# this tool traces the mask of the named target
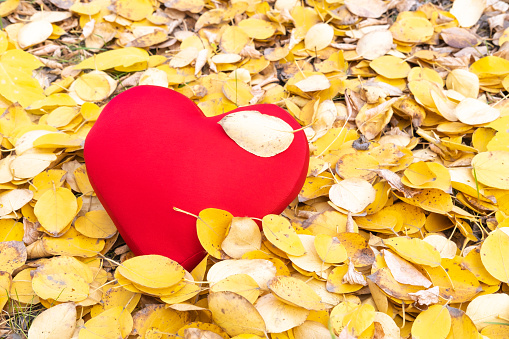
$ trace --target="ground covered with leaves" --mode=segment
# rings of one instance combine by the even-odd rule
[[[0,60],[1,152],[0,175],[0,336],[10,338],[220,338],[503,338],[509,337],[509,32],[509,3],[498,0],[417,1],[413,0],[279,0],[273,1],[159,0],[95,0],[88,2],[69,0],[1,1]],[[83,157],[84,140],[108,101],[123,90],[145,84],[169,87],[193,99],[208,117],[254,103],[273,103],[286,109],[301,123],[308,138],[311,156],[308,177],[297,199],[280,215],[266,215],[260,230],[254,220],[215,209],[201,211],[196,225],[208,257],[190,273],[164,256],[133,256],[92,190]]]

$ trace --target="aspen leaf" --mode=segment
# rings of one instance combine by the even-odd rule
[[[399,300],[404,300],[411,301],[415,300],[409,294],[414,293],[421,291],[422,288],[406,284],[401,284],[396,281],[388,268],[384,267],[379,269],[375,272],[367,276],[368,279],[374,283],[384,292],[388,295]]]
[[[52,299],[60,301],[80,301],[86,299],[90,291],[90,284],[93,280],[92,273],[89,267],[72,257],[61,256],[51,258],[33,272],[32,287],[36,294],[43,299]]]
[[[239,22],[238,27],[242,29],[250,38],[259,39],[266,39],[270,37],[274,34],[275,30],[271,23],[261,19],[249,18]]]
[[[223,128],[228,136],[234,140],[240,147],[251,153],[261,157],[271,157],[284,151],[290,146],[294,139],[293,130],[286,122],[276,117],[262,114],[256,111],[242,111],[244,112],[232,113],[227,115],[218,122]]]
[[[38,339],[70,339],[74,332],[76,325],[76,307],[74,303],[65,303],[56,305],[44,311],[34,319],[28,331],[29,338]]]
[[[446,307],[439,305],[433,305],[418,315],[413,323],[411,333],[414,338],[441,338],[445,339],[447,336],[451,328],[451,317]]]
[[[70,227],[65,233],[58,237],[45,236],[41,239],[43,248],[50,254],[57,255],[62,255],[82,257],[91,257],[95,256],[105,248],[105,241],[102,239],[91,238],[80,234],[74,227]]]
[[[467,255],[463,257],[461,265],[465,268],[472,272],[479,281],[489,285],[497,285],[499,282],[499,280],[492,276],[486,269],[482,261],[480,253],[480,247],[476,246],[476,247],[470,250]]]
[[[133,317],[133,329],[132,334],[144,337],[151,337],[149,333],[152,332],[152,337],[157,338],[157,334],[163,332],[172,335],[176,335],[179,329],[190,322],[191,318],[188,312],[182,312],[171,309],[159,304],[149,304],[135,313]]]
[[[304,282],[298,279],[291,277],[279,276],[269,280],[268,285],[269,289],[281,300],[292,305],[304,308],[310,310],[325,310],[327,307],[313,289]]]
[[[330,188],[329,195],[330,200],[337,206],[345,209],[353,213],[360,213],[370,204],[375,200],[376,192],[372,185],[366,180],[358,178],[348,178],[334,185]]]
[[[319,256],[324,262],[331,263],[339,263],[344,262],[347,258],[347,253],[345,248],[339,241],[338,237],[333,237],[329,235],[323,234],[319,234],[314,238],[314,243],[316,251]]]
[[[42,226],[49,234],[57,235],[62,232],[65,228],[72,220],[76,214],[78,206],[76,198],[69,189],[60,187],[54,189],[48,190],[41,196],[35,205],[34,212]]]
[[[247,274],[256,281],[259,287],[263,290],[268,290],[267,284],[276,274],[276,267],[271,261],[262,259],[252,259],[250,260],[244,259],[238,260],[223,260],[213,265],[209,270],[207,274],[207,280],[210,284],[214,284],[234,274]]]
[[[0,57],[0,63],[3,65],[0,68],[0,94],[12,102],[18,102],[22,107],[26,107],[36,101],[44,99],[43,90],[37,80],[32,77],[32,71],[44,65],[32,55],[21,50],[14,49],[6,52]]]
[[[133,328],[133,319],[130,313],[120,306],[117,306],[107,310],[101,313],[87,321],[80,330],[78,338],[80,339],[117,338],[124,338],[130,333]]]
[[[349,293],[357,291],[364,287],[364,285],[355,283],[349,283],[344,281],[344,276],[348,273],[349,265],[341,265],[335,267],[330,273],[327,278],[326,288],[328,292],[339,293]]]
[[[16,269],[22,266],[26,262],[27,258],[27,253],[26,248],[23,242],[19,241],[7,241],[5,242],[0,242],[0,270],[8,273],[12,273]]]
[[[149,53],[143,49],[132,47],[126,47],[97,54],[83,61],[74,67],[76,69],[95,69],[99,71],[117,67],[119,66],[128,67],[137,63],[149,61]]]
[[[3,271],[1,272],[0,273],[0,307],[3,309],[9,299],[9,292],[11,288],[12,284],[12,278],[10,274],[10,273]]]
[[[495,151],[491,152],[483,152],[476,155],[472,160],[472,166],[474,169],[473,174],[477,179],[480,182],[485,185],[501,189],[509,189],[509,178],[506,174],[509,170],[509,151]]]
[[[39,298],[32,288],[32,281],[31,272],[35,271],[35,268],[28,268],[20,271],[12,280],[12,284],[9,291],[9,295],[11,299],[27,304],[36,304],[40,302]]]
[[[407,62],[401,59],[391,55],[378,57],[369,63],[370,67],[376,72],[381,75],[387,78],[392,79],[405,78],[410,73],[411,68]]]
[[[39,149],[33,149],[19,156],[15,157],[10,164],[10,169],[15,179],[28,179],[34,177],[49,167],[51,163],[57,159],[57,157],[53,152],[53,150]]]
[[[491,338],[496,339],[502,339],[506,338],[509,334],[509,330],[508,326],[504,323],[502,324],[493,324],[486,327],[480,332],[483,337]]]
[[[305,254],[305,249],[295,230],[287,219],[278,215],[269,214],[263,218],[262,223],[264,233],[268,240],[276,247],[290,255],[297,256]]]
[[[329,25],[325,23],[318,23],[311,27],[307,32],[305,38],[305,48],[312,51],[319,51],[325,48],[330,45],[333,40],[334,36],[334,32],[333,28]]]
[[[345,4],[348,10],[354,14],[362,17],[373,18],[377,18],[383,15],[388,9],[387,4],[380,0],[346,0]]]
[[[0,222],[0,242],[13,241],[22,241],[24,236],[24,230],[23,223],[18,222],[14,220],[2,219]]]
[[[166,257],[158,255],[143,255],[126,260],[116,269],[120,274],[135,283],[144,286],[151,288],[162,288],[169,287],[179,282],[183,278],[185,273],[183,268],[176,262]]]
[[[453,241],[449,240],[445,237],[437,234],[432,234],[426,236],[423,240],[428,243],[432,245],[440,254],[442,258],[453,259],[456,255],[457,250],[458,250],[457,246]]]
[[[18,210],[25,205],[31,200],[34,195],[32,191],[25,189],[16,189],[6,192],[0,193],[0,216],[3,216]]]
[[[107,213],[103,210],[96,211],[91,211],[80,217],[75,221],[75,227],[77,231],[86,236],[92,238],[110,238],[116,234],[117,230],[111,219]]]
[[[384,338],[391,339],[400,339],[400,328],[396,324],[392,318],[388,314],[381,312],[375,312],[375,316],[374,320],[375,326],[375,337],[380,334],[384,336]],[[381,329],[377,326],[378,324],[381,328]]]
[[[84,143],[84,140],[80,138],[76,138],[64,133],[50,133],[42,136],[33,141],[33,147],[40,148],[53,149],[57,148],[78,147],[82,147]]]
[[[244,297],[249,301],[254,304],[260,294],[260,288],[256,282],[253,278],[246,274],[236,274],[228,276],[224,279],[217,282],[210,287],[210,291],[213,292],[228,291],[236,293]]]
[[[493,322],[504,323],[509,323],[508,318],[509,320],[509,295],[502,293],[497,293],[493,294],[481,295],[474,298],[468,305],[466,310],[466,314],[474,323],[478,331],[482,330]]]
[[[460,0],[452,4],[453,5],[450,12],[458,21],[461,27],[470,27],[476,24],[479,19],[483,13],[486,6],[486,0]]]
[[[265,321],[266,327],[268,333],[281,333],[291,329],[304,323],[309,314],[309,310],[286,303],[282,301],[272,294],[267,294],[258,299],[254,306]]]
[[[251,218],[245,217],[233,217],[226,236],[221,244],[221,248],[226,254],[235,259],[240,259],[242,255],[250,251],[261,249],[261,233],[258,226]]]
[[[312,339],[316,339],[325,338],[330,335],[329,329],[323,324],[319,322],[307,320],[301,325],[293,328],[293,333],[296,339],[306,339],[304,338]]]
[[[205,209],[200,212],[196,223],[197,225],[197,234],[201,244],[210,255],[216,258],[220,259],[225,257],[221,249],[221,245],[224,240],[227,229],[232,220],[233,216],[228,212],[220,209],[208,208],[210,209]]]
[[[362,267],[372,265],[375,260],[374,252],[370,247],[368,242],[363,236],[358,233],[346,232],[338,234],[337,233],[337,237],[343,245],[347,251],[349,260],[353,263],[355,267]]]
[[[477,75],[467,70],[461,69],[453,69],[448,75],[446,81],[446,85],[449,90],[453,90],[458,92],[469,98],[477,98],[479,91],[479,79]]]
[[[91,315],[94,317],[99,314],[106,310],[117,306],[121,306],[126,308],[130,312],[132,312],[141,298],[141,294],[137,294],[133,292],[127,290],[121,286],[117,283],[105,286],[102,288],[103,292],[102,297],[100,303],[93,306],[91,310]]]
[[[311,92],[323,90],[330,88],[331,84],[325,75],[321,74],[308,76],[308,77],[295,83],[295,86],[304,92]]]
[[[384,254],[384,259],[387,265],[395,279],[397,281],[402,284],[406,284],[418,286],[423,286],[427,288],[432,285],[431,281],[427,278],[417,269],[411,264],[398,256],[387,250],[382,250],[383,256]]]
[[[267,329],[263,318],[254,306],[245,298],[233,292],[224,291],[222,292],[210,293],[208,297],[209,310],[211,311],[214,322],[222,328],[231,336],[239,335],[244,333],[248,333],[263,336]]]
[[[22,49],[44,42],[53,32],[53,28],[50,22],[46,21],[33,21],[23,26],[18,32],[17,40],[19,45]]]
[[[411,43],[417,43],[422,42],[428,40],[432,36],[434,31],[433,26],[430,21],[422,17],[414,16],[402,17],[398,16],[398,18],[394,24],[389,28],[394,38],[402,42]]]
[[[447,337],[448,339],[457,338],[474,339],[478,338],[478,332],[472,320],[468,317],[464,311],[460,309],[447,306],[447,308],[451,317],[451,329]]]
[[[322,261],[315,249],[314,242],[315,237],[311,235],[300,234],[298,235],[303,245],[305,250],[305,254],[298,256],[288,255],[288,258],[297,266],[301,269],[310,272],[314,272],[320,275],[324,273],[331,265]]]
[[[496,108],[492,107],[481,101],[473,98],[465,98],[456,106],[455,110],[455,114],[458,119],[462,122],[469,125],[475,125],[488,123],[493,121],[497,119],[500,115],[500,111]]]
[[[506,232],[509,228],[500,228],[492,232],[484,241],[481,247],[481,251],[480,253],[482,262],[487,271],[494,277],[503,282],[509,282],[509,267],[506,260],[509,249],[509,236]]]
[[[432,267],[436,267],[440,265],[441,261],[440,253],[431,245],[421,239],[401,237],[395,237],[384,240],[384,244],[393,250],[403,258],[413,263]]]

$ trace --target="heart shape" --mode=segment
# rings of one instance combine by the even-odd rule
[[[205,117],[201,110],[187,97],[170,89],[154,86],[138,86],[121,93],[106,105],[87,137],[84,152],[88,175],[98,197],[131,250],[136,254],[160,254],[175,260],[189,270],[195,267],[206,254],[197,238],[195,217],[172,210],[177,207],[195,214],[206,208],[218,208],[226,210],[236,216],[262,217],[270,213],[279,214],[298,194],[304,182],[308,168],[309,150],[305,134],[301,131],[295,133],[295,137],[288,150],[269,158],[258,157],[244,150],[228,137],[218,122],[224,115],[238,111],[254,110],[283,119],[295,129],[301,128],[296,120],[276,105],[264,104],[243,107],[219,116]]]

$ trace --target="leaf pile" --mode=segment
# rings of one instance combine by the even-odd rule
[[[8,327],[19,310],[41,304],[47,309],[31,322],[29,338],[278,338],[480,338],[507,338],[509,334],[509,90],[509,3],[498,0],[457,0],[445,7],[413,0],[247,1],[163,0],[96,0],[85,2],[70,0],[7,0],[0,3],[0,106],[4,112],[0,117],[0,336],[19,330]],[[190,273],[174,261],[157,255],[134,257],[118,236],[117,230],[93,192],[83,159],[83,142],[107,101],[126,88],[146,84],[169,87],[193,99],[208,117],[250,104],[274,103],[288,110],[304,127],[311,150],[309,174],[297,199],[280,215],[264,216],[259,230],[256,220],[215,209],[198,210],[197,233],[209,256]],[[289,132],[275,138],[285,145],[291,142]],[[259,140],[255,137],[242,147],[257,149]],[[227,128],[235,135],[236,121]]]

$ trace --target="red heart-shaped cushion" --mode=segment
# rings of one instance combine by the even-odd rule
[[[156,86],[139,86],[128,90],[117,96],[105,107],[87,137],[84,152],[88,175],[98,197],[131,250],[136,254],[160,254],[177,261],[189,270],[196,266],[205,255],[196,234],[196,218],[174,211],[174,206],[195,214],[206,208],[218,208],[226,210],[236,216],[262,217],[271,213],[279,214],[296,197],[304,182],[307,173],[309,152],[305,134],[301,131],[297,132],[291,146],[285,151],[273,157],[262,158],[245,151],[229,138],[217,122],[225,115],[206,117],[192,101],[176,91]],[[230,112],[252,110],[281,118],[296,129],[301,127],[287,112],[275,105],[263,104],[239,108]]]

